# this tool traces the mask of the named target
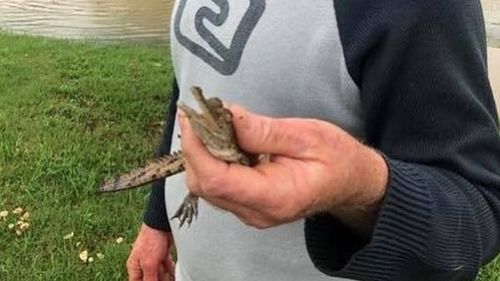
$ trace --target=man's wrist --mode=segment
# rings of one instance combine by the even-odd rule
[[[363,236],[371,235],[379,210],[387,189],[389,178],[389,169],[385,157],[380,153],[369,147],[362,145],[354,160],[350,183],[344,188],[354,188],[353,197],[346,201],[343,206],[333,206],[329,213],[330,213],[349,226],[357,233]]]

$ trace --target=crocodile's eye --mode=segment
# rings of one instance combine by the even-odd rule
[[[209,107],[213,109],[216,108],[221,108],[223,107],[223,103],[219,98],[213,97],[208,99],[207,98],[207,103]]]

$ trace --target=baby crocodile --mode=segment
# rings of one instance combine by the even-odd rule
[[[255,164],[254,158],[244,152],[238,147],[232,123],[232,115],[230,111],[223,107],[222,101],[218,98],[214,97],[206,99],[205,98],[200,87],[192,87],[192,93],[201,110],[201,114],[188,106],[180,103],[177,107],[184,112],[195,133],[213,156],[229,163],[237,163],[243,165],[250,166]],[[178,151],[168,155],[160,157],[151,161],[144,166],[121,175],[114,179],[105,182],[99,189],[100,192],[112,192],[124,190],[142,186],[153,181],[171,176],[181,172],[185,170],[182,152]],[[186,221],[189,226],[198,213],[197,205],[198,203],[198,197],[193,194],[188,193],[183,202],[171,219],[179,219],[181,228]]]

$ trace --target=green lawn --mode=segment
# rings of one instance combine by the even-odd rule
[[[127,280],[124,264],[139,225],[147,193],[146,189],[104,196],[95,193],[96,185],[108,175],[123,171],[140,163],[153,154],[159,141],[172,73],[168,48],[147,46],[116,46],[79,43],[11,35],[0,32],[0,281],[43,280]],[[482,272],[481,281],[500,281],[500,260]],[[79,256],[85,249],[94,262],[83,263]],[[24,208],[20,215],[11,212],[18,207]],[[10,212],[5,219],[1,219],[3,210]],[[21,219],[27,211],[30,217]],[[121,236],[123,243],[116,243]]]
[[[0,218],[0,280],[126,280],[124,264],[139,225],[147,193],[147,189],[104,196],[95,193],[96,185],[108,175],[117,173],[142,162],[153,154],[159,142],[172,74],[168,47],[130,46],[108,46],[17,36],[0,33],[0,211],[6,210],[10,213],[4,220]],[[29,212],[28,227],[21,235],[15,234],[20,225],[9,230],[9,224],[15,224],[24,213],[17,215],[11,212],[18,206]],[[83,263],[78,255],[85,250],[95,260],[91,263]],[[72,231],[75,235],[70,239],[63,238]],[[124,243],[115,242],[120,237],[124,237]],[[105,255],[102,259],[97,258],[97,253]]]

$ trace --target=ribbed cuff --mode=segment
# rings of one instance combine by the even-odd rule
[[[146,211],[144,215],[144,223],[152,228],[160,230],[169,232],[171,230],[166,209],[164,194],[164,180],[153,182],[151,191],[146,207]]]
[[[390,172],[390,179],[387,192],[379,212],[377,220],[372,236],[368,242],[363,242],[345,227],[343,227],[332,219],[319,218],[315,217],[307,220],[305,229],[306,235],[306,242],[310,256],[317,268],[326,274],[358,280],[399,280],[418,280],[401,276],[402,272],[412,267],[411,262],[416,260],[415,256],[428,246],[429,238],[432,228],[432,203],[428,189],[430,176],[414,165],[388,159],[387,161]]]

